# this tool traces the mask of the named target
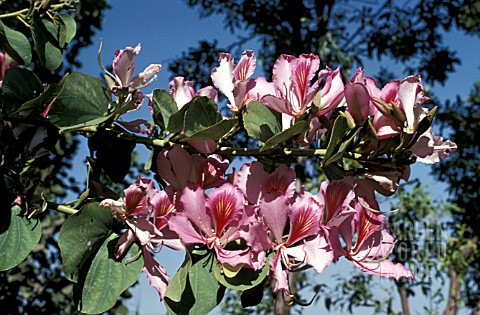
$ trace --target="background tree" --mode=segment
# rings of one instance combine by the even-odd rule
[[[225,25],[234,34],[240,31],[248,34],[226,49],[217,48],[217,42],[201,41],[198,48],[192,48],[169,66],[171,72],[195,81],[198,87],[211,84],[208,70],[217,64],[212,54],[218,56],[221,51],[235,51],[234,55],[240,56],[240,49],[250,40],[260,42],[261,50],[255,52],[268,77],[276,58],[282,53],[297,55],[308,51],[318,54],[323,64],[333,68],[341,66],[344,76],[349,76],[349,70],[369,59],[380,61],[389,60],[400,63],[404,69],[404,74],[421,73],[422,79],[431,84],[443,84],[461,61],[458,57],[454,47],[449,47],[444,43],[445,33],[456,29],[477,38],[480,31],[480,3],[474,0],[454,1],[432,0],[414,1],[406,3],[388,0],[371,3],[356,1],[291,1],[269,0],[235,1],[217,0],[184,0],[188,5],[199,10],[202,17],[218,14],[223,15]],[[456,204],[449,226],[452,233],[446,256],[451,258],[444,262],[441,257],[428,257],[436,263],[444,263],[448,270],[442,269],[450,279],[449,301],[444,314],[456,314],[461,299],[473,311],[478,310],[479,296],[478,279],[479,255],[477,250],[479,213],[476,201],[478,194],[478,134],[478,83],[466,103],[459,98],[450,106],[440,108],[445,130],[454,132],[454,139],[460,149],[451,159],[442,163],[435,171],[438,177],[450,185],[452,194],[449,200]],[[423,200],[429,208],[413,217],[410,211],[400,211],[394,218],[405,222],[428,222],[432,215],[439,215],[443,209],[425,201],[426,196],[419,196],[414,193],[402,202]],[[397,281],[396,285],[401,298],[404,312],[408,314],[408,299],[413,293],[411,284]],[[365,276],[353,279],[343,287],[358,290],[365,289],[372,279]],[[348,299],[349,306],[368,305],[375,307],[379,302],[367,302],[369,294],[361,294],[367,298],[362,300]],[[391,70],[381,66],[378,76],[384,84],[394,76]],[[424,294],[437,299],[428,282],[420,283]],[[414,264],[413,258],[397,252],[397,259]],[[314,172],[308,175],[312,179],[318,175]]]
[[[41,240],[26,260],[14,268],[0,273],[0,307],[5,314],[37,314],[41,313],[58,314],[72,314],[77,311],[71,302],[73,285],[64,277],[57,240],[59,230],[66,217],[64,214],[52,211],[47,211],[39,216],[44,227]],[[27,192],[29,210],[41,209],[43,199],[59,201],[70,192],[80,193],[80,187],[85,185],[74,177],[68,175],[68,170],[72,167],[71,160],[75,156],[79,139],[68,133],[60,134],[54,133],[49,147],[51,154],[36,159],[32,169],[21,184],[36,183]],[[76,35],[70,44],[63,51],[64,60],[61,66],[50,71],[41,65],[35,50],[33,60],[30,66],[43,83],[58,82],[63,75],[81,67],[77,57],[81,49],[90,45],[94,34],[101,29],[105,11],[110,8],[108,1],[73,1],[69,12],[76,22]],[[32,31],[14,15],[8,15],[28,7],[32,4],[39,5],[34,1],[20,0],[22,1],[0,1],[2,22],[9,27],[20,31],[31,40]],[[2,163],[0,170],[2,180],[0,186],[2,193],[1,212],[8,215],[13,196],[6,196],[3,192],[12,191],[4,179],[8,172],[6,165]],[[7,130],[2,127],[0,131],[2,139],[1,153],[3,154],[8,148]],[[128,312],[120,300],[113,312]],[[27,144],[17,137],[16,142],[19,149]],[[48,1],[48,5],[54,5],[62,1]],[[0,230],[3,226],[9,220],[3,220]],[[129,297],[129,293],[125,292],[124,297]],[[2,41],[0,49],[4,49]],[[4,120],[0,117],[2,126]]]

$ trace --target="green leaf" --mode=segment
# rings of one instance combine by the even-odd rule
[[[250,289],[260,284],[266,278],[268,271],[270,267],[267,258],[267,262],[261,269],[256,271],[250,268],[246,267],[242,268],[234,277],[230,278],[226,276],[222,269],[222,265],[218,263],[214,265],[213,273],[218,281],[223,285],[228,288],[242,291]]]
[[[49,117],[52,123],[56,125],[61,131],[78,129],[87,126],[99,124],[108,119],[108,112],[109,98],[107,90],[103,85],[100,80],[91,76],[80,73],[71,73],[65,80],[63,87],[51,107],[49,113]]]
[[[182,294],[185,290],[187,283],[188,278],[188,274],[191,268],[192,264],[192,259],[187,249],[185,259],[181,266],[175,275],[172,277],[165,293],[165,297],[174,302],[180,302],[181,300]]]
[[[187,140],[209,140],[207,139],[218,140],[224,136],[234,127],[238,120],[234,118],[230,119],[222,120],[212,126],[205,129],[199,131],[191,135]]]
[[[307,121],[302,120],[295,123],[294,125],[287,129],[275,135],[266,141],[264,145],[262,147],[260,151],[263,151],[269,149],[273,147],[277,144],[282,143],[290,139],[306,130],[307,130],[309,125]]]
[[[335,120],[331,133],[327,147],[325,155],[321,163],[321,167],[324,167],[331,163],[335,162],[342,157],[344,152],[350,144],[354,139],[360,129],[350,129],[347,118],[343,116],[338,116]]]
[[[226,288],[219,283],[213,274],[212,265],[215,260],[213,254],[210,253],[206,255],[197,257],[192,254],[193,263],[188,272],[188,276],[185,280],[184,290],[183,291],[179,302],[176,302],[168,297],[165,298],[165,304],[168,310],[172,314],[207,314],[221,302]]]
[[[180,109],[176,112],[171,115],[168,121],[168,124],[167,129],[172,133],[180,132],[180,131],[184,130],[185,115],[187,111],[191,104],[192,103],[187,103]]]
[[[41,65],[49,70],[53,70],[57,68],[61,65],[62,61],[62,52],[60,48],[58,48],[57,32],[54,24],[50,21],[46,19],[35,19],[32,24],[31,31],[35,49],[40,60]]]
[[[60,248],[64,269],[65,276],[69,281],[78,282],[79,274],[81,270],[94,256],[107,237],[112,233],[114,219],[108,208],[100,208],[98,202],[89,203],[81,208],[79,212],[69,217],[64,223],[60,231],[58,242]]]
[[[155,89],[153,92],[151,105],[154,113],[153,117],[156,124],[160,126],[162,130],[166,130],[171,116],[178,111],[177,105],[176,105],[175,101],[168,91],[159,89]]]
[[[54,17],[54,23],[58,41],[58,48],[62,48],[71,41],[74,37],[76,33],[76,23],[72,16],[68,14],[60,14],[56,13]]]
[[[27,37],[22,33],[18,31],[12,29],[3,24],[3,23],[0,19],[0,47],[10,55],[16,61],[21,64],[27,65],[31,62],[32,56],[31,48],[30,43]]]
[[[188,109],[187,110],[185,116],[185,121],[184,130],[187,136],[190,136],[197,132],[207,128],[216,124],[217,122],[222,121],[222,117],[220,113],[218,113],[218,108],[214,101],[208,97],[202,96],[198,96],[193,98]]]
[[[59,47],[57,36],[54,24],[50,20],[42,19],[41,21],[44,27],[43,32],[45,40],[45,60],[44,67],[50,70],[55,70],[61,65],[63,56],[62,51]]]
[[[345,172],[342,167],[341,167],[336,163],[331,163],[322,168],[325,174],[330,181],[335,180],[340,180],[344,178],[345,176]]]
[[[21,208],[15,205],[11,210],[11,216],[9,228],[0,233],[0,270],[3,271],[11,268],[17,265],[24,260],[33,248],[40,240],[42,228],[38,219],[29,219],[26,217],[21,215]]]
[[[0,105],[3,111],[8,114],[16,111],[22,104],[39,96],[43,91],[43,86],[41,82],[35,74],[29,70],[21,68],[10,68],[5,71],[3,83],[1,89],[1,96]]]
[[[118,235],[114,233],[107,238],[103,243],[95,256],[85,277],[82,282],[75,285],[75,292],[79,292],[81,287],[81,297],[77,296],[78,300],[77,306],[79,311],[88,314],[98,314],[106,311],[112,308],[116,303],[120,295],[137,281],[144,264],[143,258],[140,247],[134,242],[122,260],[115,259],[115,249],[118,239]]]
[[[249,136],[253,138],[262,142],[265,142],[273,136],[281,132],[281,114],[269,108],[260,102],[256,101],[248,104],[246,110],[243,115],[243,120],[244,126]]]
[[[114,134],[99,131],[88,139],[88,144],[92,153],[95,152],[96,160],[98,164],[105,172],[109,176],[111,180],[117,183],[122,182],[130,170],[133,150],[135,149],[135,142],[130,141],[116,137]],[[123,130],[119,127],[115,126],[115,130]]]

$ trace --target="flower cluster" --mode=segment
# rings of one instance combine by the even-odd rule
[[[261,77],[250,78],[255,70],[256,60],[253,51],[246,50],[237,65],[229,53],[221,53],[218,66],[211,71],[211,78],[216,88],[226,96],[232,116],[218,118],[205,128],[212,137],[199,137],[197,127],[187,126],[186,117],[197,99],[203,97],[218,104],[218,92],[210,86],[195,91],[193,82],[177,77],[171,81],[168,93],[181,114],[182,124],[162,127],[174,144],[157,153],[155,169],[162,180],[163,191],[157,191],[151,180],[140,178],[125,191],[125,198],[118,201],[107,199],[100,205],[110,208],[116,219],[125,223],[128,230],[118,239],[117,255],[121,255],[133,241],[138,240],[144,248],[145,270],[152,284],[163,298],[169,279],[165,271],[152,257],[150,252],[160,243],[176,249],[198,247],[211,251],[222,270],[234,277],[243,267],[257,271],[266,268],[275,282],[275,290],[289,292],[288,274],[310,266],[319,274],[334,261],[344,257],[366,273],[399,279],[403,277],[413,280],[413,274],[402,265],[393,263],[387,258],[394,248],[395,236],[391,234],[375,197],[377,192],[387,195],[394,193],[401,179],[408,179],[410,163],[416,159],[426,163],[435,163],[457,148],[455,144],[434,135],[430,126],[435,111],[421,106],[426,101],[420,76],[412,76],[400,81],[393,81],[380,89],[372,77],[365,76],[361,68],[344,84],[340,70],[320,69],[320,59],[312,53],[299,56],[282,55],[275,61],[272,83]],[[247,115],[252,102],[260,103],[279,115],[279,133],[294,146],[324,149],[324,159],[319,166],[336,165],[338,174],[321,183],[317,193],[311,193],[296,182],[296,174],[289,166],[280,164],[269,174],[259,161],[247,162],[237,171],[226,174],[230,162],[217,154],[210,154],[221,147],[221,138],[244,128],[249,134],[256,134],[237,122]],[[135,94],[138,88],[148,85],[147,79],[161,68],[155,64],[138,76],[131,79],[134,58],[139,50],[138,46],[116,53],[113,79],[110,85],[113,92],[125,89]],[[229,120],[235,122],[219,137],[217,125]],[[348,169],[340,162],[344,157],[361,166]],[[398,160],[394,167],[383,167],[380,160]],[[290,128],[303,121],[306,127],[297,132],[289,132]],[[148,95],[152,112],[153,97]],[[196,131],[197,138],[189,139]],[[187,127],[196,130],[189,133]]]

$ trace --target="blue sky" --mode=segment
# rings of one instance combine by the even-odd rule
[[[136,74],[152,63],[160,63],[164,66],[156,81],[143,92],[149,93],[154,88],[168,89],[170,74],[167,70],[169,62],[179,56],[190,47],[196,47],[198,40],[210,40],[217,39],[220,47],[228,46],[235,38],[228,30],[224,29],[221,15],[200,20],[198,12],[189,8],[180,0],[138,0],[136,1],[111,1],[112,9],[106,12],[106,17],[103,24],[103,30],[95,36],[93,45],[81,51],[79,58],[83,65],[80,71],[95,76],[100,75],[100,69],[97,64],[97,53],[101,38],[103,42],[102,61],[106,66],[112,62],[114,49],[120,49],[142,43],[142,50],[136,61]],[[466,96],[474,80],[480,80],[480,42],[478,38],[468,37],[455,30],[446,37],[446,43],[455,45],[459,50],[459,56],[463,62],[456,73],[452,75],[444,87],[439,85],[433,87],[436,94],[443,100],[459,95]],[[139,314],[165,314],[165,308],[159,301],[156,291],[148,285],[148,282],[142,274],[139,285],[132,289],[134,296],[127,304],[132,311],[139,310]],[[183,258],[183,254],[170,251],[162,252],[157,258],[167,269],[172,277]],[[344,276],[351,272],[350,264],[345,261],[327,269],[326,274],[319,276],[319,281],[332,282],[331,274],[341,272]],[[88,154],[86,146],[84,143],[73,171],[79,174],[85,174],[84,156]],[[444,198],[446,186],[428,180],[424,182],[429,184],[434,195],[439,198]],[[413,168],[412,177],[429,178],[429,167],[418,165]],[[367,75],[374,75],[378,69],[379,61],[368,61],[363,65]],[[311,306],[305,309],[305,314],[318,314],[323,307],[323,301],[317,306]],[[398,72],[400,80],[402,67],[387,60],[382,60],[382,64],[388,63],[391,68]],[[241,50],[250,49],[256,50],[259,46],[254,42],[250,42]],[[141,146],[136,147],[146,161],[148,152]],[[147,118],[148,112],[145,106],[137,114]],[[376,283],[379,287],[391,283],[384,280]],[[412,304],[413,314],[417,314],[414,306],[416,302]],[[237,61],[240,56],[235,56]]]

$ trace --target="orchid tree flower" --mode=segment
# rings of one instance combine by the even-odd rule
[[[133,90],[148,86],[151,82],[157,79],[156,75],[161,69],[161,64],[151,64],[142,72],[132,78],[135,68],[134,59],[139,54],[141,47],[139,43],[135,48],[127,47],[122,50],[114,50],[115,57],[112,64],[114,74],[115,84],[117,88],[130,88]]]
[[[205,96],[211,99],[216,103],[218,102],[218,93],[213,87],[209,86],[202,88],[196,92],[194,88],[194,81],[186,81],[184,77],[176,76],[169,84],[170,94],[176,102],[178,110],[180,110],[187,103],[191,101],[194,96]]]
[[[189,183],[197,184],[206,189],[218,187],[227,181],[225,175],[229,165],[229,161],[216,154],[210,155],[206,158],[198,154],[191,155],[184,149],[175,144],[172,149],[164,149],[157,155],[157,171],[161,178],[177,192],[181,192],[185,186]]]
[[[226,105],[234,112],[238,112],[248,101],[248,88],[247,80],[254,72],[256,65],[256,59],[252,50],[246,50],[243,52],[239,63],[235,65],[234,60],[229,53],[221,53],[218,61],[220,65],[211,71],[211,78],[214,84],[227,98],[230,103]]]
[[[243,193],[248,202],[253,205],[258,205],[261,198],[267,200],[271,200],[279,195],[283,195],[289,198],[293,198],[295,192],[296,176],[294,170],[283,164],[276,168],[275,171],[269,174],[264,169],[261,163],[255,161],[243,164],[240,170],[235,176],[233,182]]]
[[[425,116],[425,112],[421,105],[424,102],[429,98],[425,97],[420,75],[416,76],[410,76],[401,81],[398,91],[398,98],[400,102],[399,107],[403,112],[405,116],[405,125],[404,129],[406,133],[414,133],[417,129],[419,123],[421,119]]]
[[[367,87],[366,81],[363,75],[364,73],[360,67],[350,81],[345,84],[345,97],[347,105],[347,109],[353,118],[357,125],[362,125],[366,120],[369,114],[370,110],[370,96],[369,91]]]
[[[275,63],[273,70],[273,87],[274,93],[271,93],[272,88],[269,88],[266,93],[262,93],[261,102],[278,112],[282,113],[282,127],[284,130],[290,127],[294,119],[302,115],[311,104],[316,94],[319,83],[318,80],[309,86],[316,73],[320,65],[320,61],[317,55],[311,54],[303,54],[298,58],[290,55],[282,54]]]
[[[318,203],[311,195],[305,194],[292,201],[282,194],[270,202],[260,202],[259,211],[263,221],[271,233],[273,241],[272,242],[273,255],[270,259],[270,273],[275,280],[275,285],[274,292],[281,290],[289,292],[288,281],[288,273],[303,264],[313,267],[317,273],[321,273],[333,260],[333,253],[326,239],[326,235],[320,226],[321,211]],[[287,236],[283,236],[287,223],[289,227]]]
[[[339,242],[333,242],[332,245],[338,251],[342,251],[344,256],[352,262],[363,271],[369,274],[394,278],[398,280],[403,277],[413,280],[413,273],[400,263],[395,264],[389,260],[386,259],[393,250],[395,239],[388,231],[384,222],[384,215],[376,213],[366,208],[358,202],[355,206],[356,213],[353,220],[344,222],[339,228],[339,232],[345,244],[344,248]],[[379,209],[377,202],[374,200],[364,200],[364,204],[375,209]]]
[[[245,200],[241,191],[230,183],[226,183],[206,195],[204,189],[198,185],[190,184],[185,187],[178,202],[180,208],[168,221],[169,227],[179,235],[183,243],[187,246],[197,244],[202,244],[208,248],[215,251],[217,259],[225,268],[236,268],[245,266],[258,271],[265,263],[266,257],[265,250],[269,247],[270,241],[267,235],[266,230],[256,217],[254,207],[245,205]],[[231,246],[240,248],[230,250]]]
[[[166,225],[158,224],[153,224],[150,220],[151,214],[155,211],[155,220],[160,222],[159,216],[165,216],[170,212],[172,208],[167,206],[162,208],[164,204],[162,197],[165,192],[158,192],[150,179],[139,177],[136,182],[125,190],[125,199],[117,201],[110,199],[106,199],[101,202],[100,206],[109,208],[116,219],[127,224],[128,228],[120,237],[117,242],[115,256],[120,258],[133,242],[138,239],[142,247],[144,260],[144,265],[143,269],[152,286],[157,290],[161,299],[163,300],[166,288],[170,279],[165,270],[152,256],[149,249],[153,248],[152,242],[159,244],[165,245],[177,250],[184,249],[177,235],[165,228]],[[153,200],[155,207],[152,207]]]
[[[417,157],[416,161],[428,164],[433,164],[438,162],[442,159],[449,156],[450,153],[456,151],[457,145],[449,140],[444,141],[442,137],[434,135],[431,126],[425,133],[421,135],[417,141],[410,149],[413,153],[413,155]]]
[[[319,80],[322,80],[323,77],[327,77],[324,85],[320,91],[320,104],[316,104],[312,111],[315,117],[324,116],[331,112],[335,109],[343,102],[345,97],[344,93],[344,89],[345,89],[340,70],[340,67],[333,71],[328,67],[324,70],[320,71],[319,76]]]

